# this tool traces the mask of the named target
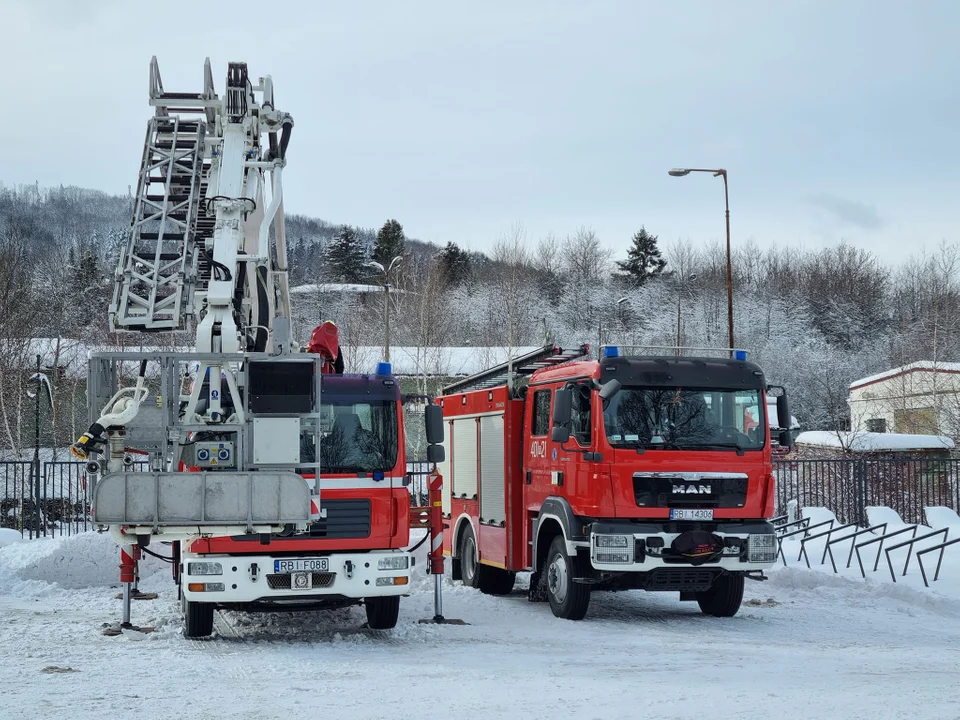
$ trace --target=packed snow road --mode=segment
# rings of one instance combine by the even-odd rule
[[[960,602],[950,596],[789,568],[775,570],[767,583],[748,583],[746,604],[734,619],[701,616],[695,603],[681,603],[673,597],[633,592],[595,595],[584,622],[554,619],[547,604],[529,604],[520,588],[507,598],[490,597],[446,583],[444,614],[464,619],[470,626],[422,626],[416,620],[433,615],[429,579],[425,577],[403,604],[397,629],[381,633],[359,630],[365,619],[361,608],[335,612],[256,615],[220,613],[214,638],[191,642],[181,637],[175,589],[159,563],[145,565],[141,589],[161,592],[159,599],[134,603],[134,622],[156,626],[154,633],[103,637],[102,626],[119,618],[115,554],[107,538],[90,534],[69,539],[19,543],[0,550],[0,708],[19,717],[264,718],[437,718],[708,718],[958,718],[960,705]]]

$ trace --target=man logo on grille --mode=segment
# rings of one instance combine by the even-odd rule
[[[672,494],[712,494],[712,489],[711,485],[705,485],[701,484],[699,485],[690,484],[686,485],[672,485]]]

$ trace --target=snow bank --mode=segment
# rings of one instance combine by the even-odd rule
[[[0,549],[0,581],[33,581],[54,585],[67,589],[113,586],[119,584],[119,546],[106,534],[100,534],[92,531],[70,536],[55,538],[43,538],[16,542]],[[147,555],[140,564],[141,580],[169,566]]]
[[[0,548],[16,543],[21,542],[23,539],[22,535],[17,531],[6,528],[0,528]]]

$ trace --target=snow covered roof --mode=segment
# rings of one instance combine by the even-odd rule
[[[290,289],[291,294],[332,293],[383,293],[383,285],[354,283],[322,283],[318,284],[314,283],[295,286]],[[391,287],[391,292],[400,293],[405,291]]]
[[[883,452],[925,450],[954,450],[954,443],[949,437],[932,435],[889,433],[834,431],[807,431],[799,434],[794,442],[798,445],[835,448],[845,448],[854,452]]]
[[[929,372],[960,373],[960,363],[956,363],[925,361],[918,361],[913,363],[908,364],[880,373],[853,381],[849,386],[851,390],[863,386],[916,371]]]
[[[390,358],[393,375],[426,375],[447,377],[468,376],[506,361],[511,353],[507,347],[485,346],[441,347],[390,346]],[[377,362],[383,359],[383,350],[381,346],[365,346],[351,347],[343,346],[343,352],[348,372],[365,372],[373,370]],[[511,348],[514,357],[538,350],[536,346]]]

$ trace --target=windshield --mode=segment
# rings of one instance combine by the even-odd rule
[[[320,462],[320,473],[391,471],[396,464],[398,452],[398,427],[396,401],[391,398],[380,399],[330,396],[324,392],[321,397],[320,444],[319,459],[313,449],[312,437],[314,430],[313,426],[306,427],[301,444],[301,461],[306,462]]]
[[[604,422],[607,438],[612,446],[632,446],[658,449],[723,448],[757,449],[763,447],[765,432],[761,393],[757,390],[728,390],[624,387],[609,402],[604,410]]]

